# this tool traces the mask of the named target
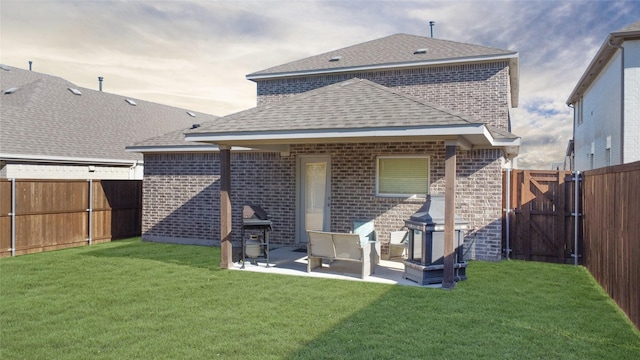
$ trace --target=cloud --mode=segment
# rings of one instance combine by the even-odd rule
[[[521,151],[517,161],[520,168],[549,169],[551,162],[563,162],[568,141],[572,138],[572,110],[565,105],[557,103],[550,99],[535,99],[531,102],[526,102],[518,109],[514,109],[512,113],[516,119],[513,123],[512,131],[521,137]]]
[[[564,102],[608,34],[638,20],[640,2],[632,1],[277,1],[106,1],[2,1],[0,28],[2,35],[0,62],[25,68],[28,60],[34,60],[34,70],[62,77],[81,86],[97,89],[97,76],[103,76],[105,91],[223,116],[255,105],[256,84],[245,79],[246,74],[306,57],[396,33],[429,35],[429,21],[435,21],[434,35],[438,38],[518,51],[520,64],[520,107],[512,112],[512,131],[523,138],[519,161],[521,167],[547,168],[551,162],[562,160],[567,143],[572,133],[572,111]]]

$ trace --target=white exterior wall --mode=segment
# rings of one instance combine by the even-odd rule
[[[6,164],[2,169],[0,174],[5,178],[28,179],[89,179],[112,180],[142,180],[143,176],[143,165],[138,165],[135,167],[93,166],[94,171],[90,171],[90,165],[58,165],[20,164]]]
[[[575,118],[575,169],[580,171],[612,165],[620,164],[621,150],[621,84],[621,59],[619,50],[585,92],[583,98],[574,105],[576,109],[580,108],[583,123],[579,124],[579,119]],[[611,147],[609,155],[606,149],[607,137],[611,138]],[[593,148],[593,168],[591,157],[592,146]]]
[[[619,49],[603,70],[585,92],[583,98],[575,104],[574,118],[575,162],[575,170],[583,170],[640,161],[640,40],[624,42],[624,125],[622,124],[621,95],[621,53]],[[611,150],[607,152],[607,140],[610,136]],[[593,168],[590,155],[593,148]]]
[[[636,161],[640,161],[640,40],[626,41],[623,45],[625,49],[625,102],[624,147],[624,163],[628,163]]]

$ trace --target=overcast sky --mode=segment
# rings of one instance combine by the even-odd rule
[[[520,106],[512,112],[512,132],[523,138],[518,167],[548,169],[553,161],[561,161],[572,132],[572,110],[564,103],[591,60],[610,32],[616,31],[640,19],[640,1],[280,1],[24,1],[0,0],[0,63],[27,69],[29,60],[33,61],[33,70],[61,77],[82,87],[98,89],[98,76],[104,76],[103,91],[221,116],[256,106],[256,85],[245,78],[247,74],[298,59],[397,33],[429,36],[429,21],[436,21],[433,37],[518,51],[520,60]]]

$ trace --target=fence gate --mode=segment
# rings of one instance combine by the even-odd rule
[[[506,239],[506,227],[503,223],[503,249],[510,249],[510,257],[516,259],[562,263],[567,262],[572,262],[573,242],[572,210],[574,197],[570,171],[518,170],[511,170],[510,177],[507,171],[503,175],[505,193],[503,197],[503,203],[509,211],[505,211],[504,223],[509,222],[508,245]]]

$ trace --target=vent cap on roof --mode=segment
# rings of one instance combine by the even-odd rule
[[[196,114],[190,111],[186,111],[187,114],[192,117],[196,117]]]
[[[131,99],[127,99],[129,98],[125,99],[126,102],[133,106],[136,106],[137,105],[135,101]]]
[[[72,87],[68,88],[69,91],[75,95],[82,95],[82,92],[79,90],[75,88],[70,88]]]
[[[342,58],[342,56],[338,56],[340,55],[331,57],[329,61],[332,62],[336,62],[341,60]]]
[[[427,48],[421,48],[416,50],[415,50],[413,54],[425,54],[429,51],[428,50]]]
[[[3,94],[12,94],[16,92],[18,89],[19,91],[19,87],[13,87],[8,89],[7,89],[3,91]]]

